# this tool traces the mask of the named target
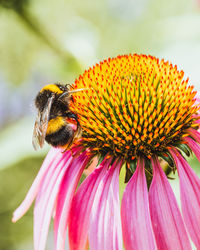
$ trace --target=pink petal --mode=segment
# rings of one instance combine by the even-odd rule
[[[143,158],[138,160],[137,168],[134,174],[128,183],[125,189],[122,201],[122,206],[121,210],[122,218],[122,224],[124,244],[126,249],[147,250],[156,249],[156,246],[152,226],[150,216],[149,208],[148,193],[145,174],[144,171],[144,162]]]
[[[154,158],[151,160],[153,168],[153,179],[150,187],[149,194],[149,199],[151,218],[157,244],[158,249],[177,250],[181,249],[183,250],[187,249],[191,249],[189,241],[177,203],[174,195],[170,185],[165,174],[162,169],[157,158]]]
[[[61,152],[59,157],[60,161],[55,164],[54,163],[54,168],[51,168],[46,175],[43,181],[36,199],[34,211],[34,249],[37,250],[43,250],[45,247],[48,231],[52,213],[54,208],[57,196],[62,179],[66,170],[69,166],[73,158],[70,151],[67,151],[67,152],[63,154]]]
[[[180,182],[181,202],[183,215],[188,231],[189,232],[192,239],[198,250],[199,248],[200,250],[200,180],[196,175],[187,162],[180,154],[177,150],[172,151],[171,149],[170,153],[172,154],[177,166]]]
[[[197,144],[194,140],[189,137],[185,137],[184,139],[187,143],[188,145],[194,153],[200,162],[200,148],[199,144]]]
[[[110,159],[108,160],[104,160],[99,167],[95,169],[95,171],[88,176],[81,185],[78,190],[72,201],[72,202],[69,219],[69,241],[70,249],[73,250],[83,250],[87,243],[87,237],[89,224],[89,220],[95,194],[99,184],[100,183],[102,178],[105,174],[109,165],[111,160]]]
[[[191,137],[195,139],[199,144],[200,142],[200,133],[196,130],[192,128],[188,128],[190,129],[187,129],[187,131]]]
[[[67,170],[64,176],[63,180],[61,184],[59,193],[57,197],[57,201],[56,212],[54,220],[54,229],[55,235],[56,249],[61,250],[65,248],[66,233],[70,208],[72,199],[80,178],[82,174],[86,164],[88,163],[89,159],[86,152],[84,152],[78,157],[73,160],[71,166]]]
[[[26,196],[24,200],[21,204],[15,211],[13,214],[13,216],[12,221],[15,222],[21,218],[27,211],[30,207],[37,194],[42,182],[45,175],[47,171],[55,165],[59,160],[61,155],[60,156],[60,151],[59,149],[51,148],[42,165],[33,183]]]
[[[119,189],[119,173],[121,165],[121,161],[116,163],[113,163],[112,167],[106,172],[101,181],[96,191],[95,197],[93,203],[91,214],[89,234],[89,243],[90,249],[95,250],[114,250],[123,249],[122,236],[121,219],[120,212]]]

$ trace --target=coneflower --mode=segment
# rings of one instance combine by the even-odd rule
[[[51,148],[36,178],[25,199],[14,214],[13,221],[17,221],[28,209],[35,198],[34,219],[34,242],[35,250],[44,250],[51,217],[54,217],[55,249],[64,250],[68,230],[69,248],[75,250],[84,249],[89,245],[90,249],[99,250],[123,249],[123,244],[126,249],[150,250],[155,249],[185,249],[191,249],[190,238],[194,243],[196,248],[200,250],[200,180],[185,160],[185,155],[189,156],[193,152],[200,161],[200,135],[198,131],[200,123],[199,109],[200,103],[193,86],[188,85],[188,80],[183,79],[184,73],[171,64],[151,56],[133,54],[122,56],[106,60],[85,71],[74,83],[73,88],[86,90],[72,94],[74,101],[71,105],[71,109],[78,115],[82,131],[82,137],[72,145],[71,149],[63,153],[60,149]],[[181,213],[178,206],[176,199],[161,164],[162,159],[174,173],[177,169],[180,181]],[[122,168],[126,168],[126,186],[120,208],[119,189],[119,175]],[[85,168],[89,166],[94,159],[98,159],[98,163],[95,169],[83,182],[77,189],[80,178]]]

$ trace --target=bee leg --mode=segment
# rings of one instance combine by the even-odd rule
[[[77,124],[77,130],[80,129],[80,124],[78,120],[78,116],[74,113],[72,112],[68,112],[67,115],[67,117],[75,120]]]
[[[76,114],[70,111],[68,112],[67,112],[66,116],[69,118],[73,119],[77,121],[78,118]]]
[[[74,133],[69,140],[67,144],[66,144],[63,152],[64,152],[70,148],[73,143],[75,139],[79,137],[81,133],[81,127],[79,122],[78,119],[77,115],[70,111],[71,112],[69,112],[65,115],[70,119],[72,119],[76,121],[76,126],[77,126],[76,130],[73,130],[73,134]]]

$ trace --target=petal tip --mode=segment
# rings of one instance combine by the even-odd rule
[[[13,216],[11,220],[13,223],[17,222],[19,218],[18,217],[14,211]]]

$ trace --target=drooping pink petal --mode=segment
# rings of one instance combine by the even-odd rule
[[[80,178],[82,174],[86,164],[88,163],[89,159],[89,157],[85,151],[81,155],[73,160],[70,167],[66,171],[62,182],[60,188],[59,193],[57,197],[57,201],[56,212],[54,220],[54,227],[55,237],[56,249],[59,250],[65,249],[65,243],[67,227],[70,208],[72,199]]]
[[[191,137],[195,139],[199,144],[200,142],[200,132],[199,132],[196,130],[192,128],[188,128],[190,129],[187,129],[187,131]]]
[[[54,168],[51,168],[46,174],[39,191],[36,200],[34,210],[34,249],[37,250],[44,250],[45,248],[46,241],[50,222],[53,210],[54,209],[57,196],[62,179],[66,170],[70,165],[71,161],[73,161],[73,158],[70,151],[68,151],[64,153],[65,154],[60,153],[60,161],[55,164],[54,163]]]
[[[99,185],[96,191],[96,194],[93,203],[91,214],[89,232],[89,245],[91,250],[114,250],[123,249],[122,236],[121,218],[120,213],[119,188],[119,173],[122,162],[120,161],[114,162],[110,169],[106,172]]]
[[[184,158],[180,155],[177,150],[172,151],[172,149],[170,152],[172,155],[176,163],[180,180],[180,188],[181,202],[183,215],[188,231],[190,234],[191,238],[198,249],[200,249],[200,180]]]
[[[158,249],[176,250],[180,250],[191,249],[190,244],[180,212],[173,192],[165,174],[162,169],[157,158],[153,157],[151,161],[153,168],[153,179],[150,188],[149,192],[149,196],[150,212],[154,231]]]
[[[200,162],[200,148],[199,144],[197,144],[194,140],[189,137],[185,137],[184,139],[187,143],[188,145],[194,153]]]
[[[90,174],[84,181],[80,186],[77,192],[72,201],[72,203],[69,218],[69,241],[70,249],[73,250],[82,250],[86,246],[87,242],[88,229],[90,221],[89,219],[93,203],[93,202],[98,186],[106,172],[111,160],[109,159],[105,159],[95,171]]]
[[[156,245],[155,241],[152,227],[151,222],[149,208],[148,193],[146,179],[144,171],[144,162],[143,158],[138,160],[137,168],[134,174],[128,183],[125,189],[122,201],[122,206],[121,210],[122,218],[122,224],[124,244],[126,249],[150,250],[156,249]]]
[[[33,183],[26,196],[24,200],[21,204],[15,211],[13,214],[13,216],[12,221],[15,222],[21,218],[27,211],[30,207],[36,196],[40,187],[44,177],[47,171],[51,168],[59,161],[61,156],[60,151],[59,149],[51,148],[42,165]]]

